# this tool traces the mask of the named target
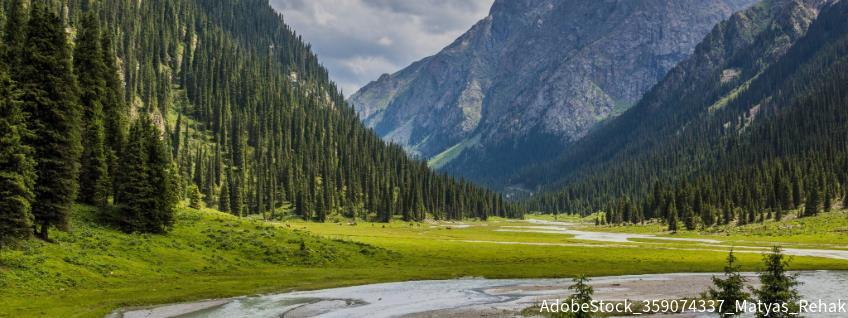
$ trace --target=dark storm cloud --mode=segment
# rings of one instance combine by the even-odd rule
[[[347,96],[363,85],[385,73],[392,73],[419,59],[434,54],[454,40],[476,22],[486,16],[493,0],[271,0],[271,5],[283,13],[285,21],[290,25],[310,43],[322,62],[330,71],[332,77],[344,90]]]

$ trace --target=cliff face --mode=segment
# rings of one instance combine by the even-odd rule
[[[528,162],[548,158],[560,152],[563,146],[584,136],[596,123],[630,107],[675,65],[688,56],[713,26],[755,0],[568,0],[499,0],[494,3],[489,15],[438,54],[421,60],[392,75],[384,75],[351,96],[350,100],[365,123],[386,139],[404,146],[411,154],[430,159],[431,166],[482,181],[488,181]]]

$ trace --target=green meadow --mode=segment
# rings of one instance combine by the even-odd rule
[[[726,252],[721,248],[682,242],[645,241],[628,243],[615,243],[577,240],[572,235],[523,232],[503,232],[515,226],[534,226],[526,221],[491,219],[486,221],[413,223],[398,221],[387,223],[312,223],[300,221],[269,222],[253,219],[242,219],[210,210],[180,209],[173,230],[165,235],[125,234],[95,223],[97,211],[87,207],[77,206],[68,232],[56,232],[53,244],[31,239],[15,249],[0,251],[0,317],[100,317],[117,308],[236,296],[394,281],[467,277],[508,278],[569,277],[581,274],[593,276],[673,272],[709,272],[721,270]],[[787,232],[787,236],[758,236],[752,233],[678,233],[677,236],[718,238],[732,245],[744,241],[746,246],[770,246],[769,241],[802,241],[803,233]],[[793,257],[792,269],[848,269],[848,261],[810,257]],[[657,225],[632,226],[619,228],[599,227],[584,222],[579,228],[585,230],[657,232],[666,235]],[[831,224],[842,215],[834,213],[815,220],[791,220],[786,224],[829,224],[836,233],[842,227]],[[757,270],[762,256],[754,253],[738,253],[744,270]]]

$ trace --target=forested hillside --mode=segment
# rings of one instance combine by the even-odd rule
[[[637,222],[652,218],[666,219],[673,231],[679,219],[689,229],[704,225],[734,222],[741,224],[782,217],[793,210],[806,217],[842,204],[848,197],[848,97],[844,88],[848,83],[848,2],[768,0],[722,23],[700,44],[692,57],[678,66],[631,110],[592,133],[556,162],[527,171],[514,181],[550,185],[546,190],[557,190],[531,198],[527,205],[533,209],[586,214],[601,210],[608,211],[606,222]]]
[[[0,167],[3,185],[2,235],[24,237],[34,223],[45,239],[50,226],[64,228],[73,201],[105,207],[117,206],[113,221],[129,230],[160,232],[169,227],[174,202],[184,199],[240,216],[255,214],[271,219],[290,212],[304,219],[322,221],[332,216],[357,217],[386,222],[396,215],[409,220],[521,215],[519,211],[493,192],[431,172],[425,163],[408,159],[400,147],[388,145],[359,123],[357,116],[346,103],[311,50],[264,0],[194,0],[164,1],[104,0],[4,0],[2,4],[2,95],[0,101]]]

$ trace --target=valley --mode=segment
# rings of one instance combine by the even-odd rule
[[[848,288],[848,31],[848,0],[492,0],[487,16],[468,17],[459,0],[448,10],[432,1],[236,0],[0,0],[0,317],[441,317],[538,316],[532,308],[546,298],[623,301],[628,299],[753,301],[778,306],[818,297],[842,302]],[[343,80],[377,70],[391,70],[347,97],[340,88],[359,85]],[[444,41],[437,53],[417,45],[436,38]],[[307,21],[309,40],[287,22]],[[411,66],[389,59],[401,55]]]
[[[5,306],[0,309],[0,317],[33,317],[42,316],[101,317],[117,308],[163,304],[195,300],[318,289],[386,282],[481,277],[488,279],[525,278],[559,278],[585,274],[593,277],[638,274],[715,272],[720,270],[728,250],[734,245],[744,271],[760,270],[761,254],[779,240],[792,257],[791,270],[848,270],[843,232],[846,225],[846,211],[835,212],[804,220],[808,230],[842,238],[836,241],[816,241],[813,236],[765,230],[761,227],[791,227],[796,221],[746,226],[738,230],[759,233],[754,235],[729,235],[681,231],[673,236],[653,225],[616,227],[596,226],[587,220],[567,217],[554,221],[551,216],[528,216],[528,220],[492,219],[485,221],[451,221],[371,223],[367,222],[316,223],[294,220],[274,222],[239,218],[210,210],[179,209],[173,231],[163,236],[129,235],[95,224],[93,209],[81,206],[75,209],[71,233],[57,233],[55,244],[32,242],[21,251],[0,251],[0,283]],[[586,233],[596,233],[604,237],[624,233],[642,236],[625,240],[582,237]],[[549,231],[552,227],[581,234]]]

